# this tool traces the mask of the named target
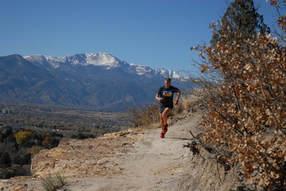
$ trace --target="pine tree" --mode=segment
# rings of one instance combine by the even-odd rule
[[[250,38],[259,32],[260,33],[270,33],[270,29],[264,22],[263,16],[258,13],[254,5],[253,0],[234,0],[229,6],[221,20],[220,25],[215,29],[214,29],[212,38],[211,43],[213,45],[222,38],[226,38],[230,40],[234,39],[238,36],[245,38]]]

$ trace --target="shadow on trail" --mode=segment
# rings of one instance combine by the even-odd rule
[[[188,138],[176,137],[167,137],[166,135],[165,139],[179,140],[194,140],[192,138]]]

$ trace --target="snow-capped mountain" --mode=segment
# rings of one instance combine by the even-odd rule
[[[110,54],[106,53],[88,53],[84,54],[77,54],[70,56],[59,57],[36,55],[28,56],[24,56],[25,59],[32,62],[47,62],[52,66],[56,68],[61,64],[85,65],[104,66],[108,68],[108,69],[119,66],[120,60]]]
[[[86,65],[103,66],[107,68],[108,69],[116,67],[119,67],[121,61],[115,57],[110,54],[106,53],[89,53],[85,54],[78,54],[71,56],[67,56],[65,57],[65,61],[66,63],[75,64]]]
[[[35,62],[40,64],[47,63],[52,67],[56,68],[63,64],[67,64],[87,66],[89,65],[105,67],[107,69],[112,69],[120,67],[126,71],[133,72],[141,76],[151,77],[153,75],[161,75],[164,77],[169,77],[175,79],[184,81],[190,79],[190,75],[188,74],[172,70],[169,70],[164,68],[154,69],[148,66],[135,64],[130,64],[125,61],[123,61],[109,53],[101,52],[97,53],[93,53],[77,54],[70,56],[58,57],[38,55],[28,56],[24,56],[25,59],[31,62]]]
[[[39,104],[48,104],[72,106],[76,106],[102,110],[123,110],[130,107],[142,105],[150,103],[154,101],[154,95],[158,88],[162,83],[163,77],[170,77],[174,79],[174,83],[182,88],[192,88],[193,85],[188,74],[171,70],[163,69],[154,69],[148,66],[134,64],[130,64],[108,53],[87,53],[61,57],[37,55],[27,56],[13,55],[0,57],[0,102],[12,102],[10,103],[21,102]]]

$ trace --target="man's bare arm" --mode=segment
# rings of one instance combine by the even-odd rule
[[[177,97],[175,103],[176,106],[179,102],[179,100],[181,96],[181,93],[180,89],[177,93]]]
[[[157,101],[161,101],[162,100],[162,96],[161,98],[157,93],[155,97],[155,98]]]

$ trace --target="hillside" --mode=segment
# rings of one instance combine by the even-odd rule
[[[212,160],[208,159],[206,160],[199,156],[193,156],[189,149],[182,146],[189,143],[191,138],[188,132],[191,129],[195,134],[199,133],[198,125],[201,119],[201,114],[198,112],[187,114],[171,122],[170,130],[165,139],[160,139],[159,134],[160,130],[153,125],[148,127],[125,130],[120,132],[107,134],[97,139],[77,140],[63,140],[58,147],[50,150],[42,150],[33,160],[32,164],[33,180],[29,177],[18,177],[2,183],[3,190],[13,189],[23,190],[27,189],[36,191],[40,191],[41,185],[38,177],[47,177],[48,174],[62,173],[67,179],[67,189],[78,191],[129,190],[181,190],[179,191],[196,190],[229,190],[235,183],[235,176],[232,171],[225,175],[222,167]],[[204,153],[200,153],[206,157]]]

